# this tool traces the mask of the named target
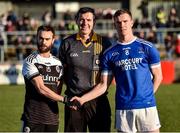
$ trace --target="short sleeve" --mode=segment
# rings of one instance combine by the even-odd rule
[[[23,64],[22,72],[23,76],[27,78],[28,79],[32,79],[34,77],[39,75],[40,74],[37,68],[34,64],[34,63],[31,62],[27,60],[25,60]]]
[[[160,63],[160,57],[159,52],[154,46],[150,48],[149,51],[149,58],[148,61],[149,59],[149,64],[152,66],[159,65]]]
[[[101,68],[102,72],[101,70],[102,75],[108,75],[112,74],[112,72],[109,58],[107,54],[105,53],[104,53],[101,59]]]

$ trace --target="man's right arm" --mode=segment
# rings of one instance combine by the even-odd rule
[[[31,82],[35,87],[39,93],[55,101],[59,101],[62,102],[64,101],[64,97],[57,94],[53,91],[44,85],[44,82],[41,75],[40,75],[39,71],[35,65],[36,61],[36,59],[32,57],[36,56],[36,54],[30,56],[26,58],[28,59],[25,59],[23,64],[22,73],[24,77],[31,81]]]
[[[65,96],[64,97],[56,93],[44,85],[44,82],[41,76],[37,76],[35,77],[31,80],[31,81],[33,85],[34,85],[38,92],[48,98],[58,102],[61,102],[68,106],[74,106],[77,104],[73,102],[71,102],[69,97]]]
[[[89,92],[85,94],[81,97],[76,97],[76,96],[71,99],[71,101],[77,100],[82,106],[85,102],[86,102],[96,98],[105,93],[107,89],[111,83],[112,79],[112,75],[101,75],[101,82],[97,85]]]
[[[36,88],[39,93],[55,101],[58,101],[63,102],[64,101],[64,97],[60,95],[57,94],[44,85],[44,82],[41,76],[40,75],[35,77],[31,80],[32,83]]]

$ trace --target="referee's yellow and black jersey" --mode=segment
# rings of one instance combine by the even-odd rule
[[[71,95],[81,95],[87,92],[93,88],[95,84],[97,84],[100,80],[100,59],[103,52],[106,49],[111,45],[111,43],[108,38],[104,37],[101,36],[95,33],[94,32],[92,37],[88,42],[84,42],[79,35],[80,34],[74,34],[68,37],[62,41],[59,52],[59,57],[65,67],[64,70],[64,79],[67,86],[66,94]]]

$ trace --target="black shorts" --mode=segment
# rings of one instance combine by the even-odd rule
[[[76,111],[71,109],[67,106],[65,106],[65,124],[64,131],[67,132],[86,132],[88,127],[90,132],[110,132],[111,122],[111,111],[109,103],[107,96],[102,96],[94,100],[92,100],[84,104],[80,109]]]
[[[54,125],[44,124],[36,124],[27,122],[23,122],[23,126],[22,131],[26,133],[33,132],[58,132],[58,125]]]

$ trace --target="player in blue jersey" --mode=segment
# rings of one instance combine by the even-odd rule
[[[159,128],[161,127],[156,106],[155,96],[154,95],[158,88],[161,82],[162,78],[162,74],[160,62],[160,58],[159,53],[152,43],[146,41],[138,38],[134,36],[132,26],[133,28],[133,21],[132,16],[130,11],[126,10],[117,10],[113,17],[115,25],[119,38],[115,45],[108,49],[104,52],[103,57],[101,61],[101,67],[102,71],[101,76],[101,83],[96,86],[92,91],[82,96],[81,98],[77,97],[72,98],[71,100],[78,100],[81,105],[90,100],[104,93],[108,87],[111,82],[112,76],[114,75],[116,83],[116,97],[115,95],[116,103],[116,111],[115,118],[116,122],[115,125],[117,130],[121,132],[159,132]]]

